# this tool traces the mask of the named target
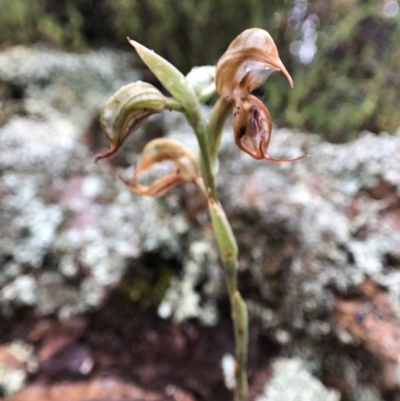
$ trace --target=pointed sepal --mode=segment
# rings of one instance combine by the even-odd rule
[[[197,102],[195,91],[187,81],[184,75],[174,66],[158,54],[135,41],[128,38],[129,43],[134,47],[143,61],[175,99],[179,101],[185,110],[190,110]]]

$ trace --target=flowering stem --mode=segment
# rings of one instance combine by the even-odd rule
[[[212,109],[208,123],[206,127],[206,130],[209,136],[210,152],[211,161],[213,168],[216,166],[218,158],[218,151],[220,144],[223,130],[226,120],[230,114],[232,107],[232,103],[227,101],[224,97],[221,96],[216,103]]]
[[[167,109],[172,110],[178,111],[182,112],[183,110],[181,103],[174,98],[170,97],[165,97],[166,107]]]
[[[247,307],[238,290],[237,284],[238,250],[237,244],[230,225],[221,204],[210,198],[209,201],[209,208],[214,230],[224,267],[226,281],[231,307],[231,312],[234,328],[236,362],[235,369],[235,376],[236,382],[234,401],[247,401],[248,389],[246,365],[247,365],[248,333],[248,318]]]
[[[189,123],[192,127],[196,135],[199,144],[200,152],[200,162],[202,174],[204,181],[205,186],[209,195],[213,198],[217,200],[217,194],[215,184],[214,176],[211,167],[211,162],[210,158],[209,149],[208,139],[205,133],[205,129],[204,124],[201,117],[200,106],[198,103],[192,109],[184,111],[187,119]]]
[[[248,315],[246,305],[238,290],[237,283],[238,249],[233,232],[223,208],[218,199],[212,166],[215,166],[223,125],[231,108],[224,99],[216,103],[208,124],[205,129],[201,116],[199,104],[196,110],[185,111],[187,119],[195,132],[199,143],[202,174],[208,194],[208,203],[213,227],[224,268],[226,283],[231,306],[231,313],[234,329],[236,362],[235,367],[235,375],[236,383],[234,401],[247,401],[248,395],[247,366],[248,332]]]
[[[101,124],[111,145],[110,149],[97,155],[95,160],[111,156],[119,149],[128,135],[136,129],[151,115],[167,109],[183,112],[196,135],[200,149],[200,175],[197,161],[190,150],[170,139],[157,139],[150,142],[143,151],[141,165],[135,172],[132,182],[125,182],[132,191],[141,195],[160,196],[177,184],[186,181],[195,182],[207,198],[213,227],[224,267],[227,289],[231,306],[231,312],[234,328],[236,358],[235,373],[236,383],[234,401],[247,401],[248,395],[247,373],[248,325],[247,307],[238,290],[237,281],[238,259],[238,248],[233,232],[218,198],[215,182],[215,175],[218,170],[218,154],[224,123],[234,106],[233,123],[235,141],[238,147],[257,160],[265,159],[274,162],[299,160],[307,155],[292,159],[278,160],[269,156],[268,147],[271,135],[272,123],[268,110],[262,102],[250,94],[254,89],[264,82],[271,71],[278,70],[284,73],[293,88],[292,79],[279,57],[277,48],[269,33],[258,28],[246,29],[233,41],[226,52],[219,60],[215,68],[209,66],[193,69],[186,77],[168,61],[136,41],[127,39],[141,58],[172,96],[166,99],[154,86],[140,81],[123,87],[112,96],[103,108],[101,116]],[[148,187],[141,185],[136,178],[137,174],[148,169],[152,165],[164,160],[172,160],[177,166],[177,170],[157,180]],[[206,126],[203,121],[198,95],[203,101],[214,93],[214,89],[221,96],[214,106]],[[211,75],[216,75],[213,83]]]

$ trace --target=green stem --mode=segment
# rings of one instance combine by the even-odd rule
[[[226,120],[230,114],[232,109],[232,103],[227,101],[224,97],[220,97],[212,109],[206,129],[207,134],[209,135],[210,153],[211,161],[213,168],[216,166],[218,158],[218,152],[220,145],[223,130]]]
[[[211,162],[210,158],[209,149],[208,139],[205,133],[205,128],[201,116],[200,106],[197,101],[197,105],[190,110],[185,110],[185,114],[187,119],[189,123],[192,127],[196,135],[199,144],[200,152],[200,162],[204,183],[206,187],[209,194],[212,198],[217,200],[217,194],[214,177],[211,166]]]
[[[218,149],[221,138],[222,129],[231,107],[224,99],[220,99],[215,105],[206,129],[201,118],[200,106],[197,102],[196,108],[185,109],[185,114],[197,137],[199,143],[202,174],[205,186],[207,190],[209,209],[213,227],[224,268],[227,288],[231,306],[231,312],[234,329],[236,362],[235,371],[236,386],[234,396],[234,401],[247,401],[248,395],[247,366],[248,332],[248,320],[247,307],[238,290],[237,283],[238,249],[235,237],[224,210],[218,200],[212,166],[216,163]]]
[[[234,329],[236,362],[235,373],[236,384],[234,401],[247,401],[248,390],[247,375],[248,325],[248,318],[247,307],[240,294],[237,287],[238,247],[230,225],[221,204],[214,201],[213,199],[209,199],[209,208],[214,231],[216,237],[224,267],[226,281],[231,307],[231,312]]]
[[[165,99],[166,103],[166,108],[170,110],[173,110],[182,112],[183,110],[182,104],[177,100],[174,98],[170,97],[166,97]]]
[[[248,391],[247,369],[248,345],[248,338],[249,334],[248,323],[248,313],[246,304],[238,291],[237,291],[231,299],[232,317],[234,324],[234,332],[236,349],[235,349],[237,364],[235,374],[236,380],[235,401],[247,401]]]

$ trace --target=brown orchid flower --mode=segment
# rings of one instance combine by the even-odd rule
[[[143,150],[140,164],[133,174],[132,181],[122,180],[127,187],[133,192],[139,195],[144,195],[156,197],[161,196],[180,183],[189,182],[193,182],[203,189],[203,185],[201,180],[197,162],[195,157],[189,148],[178,141],[167,138],[160,138],[150,141]],[[157,179],[149,186],[142,185],[138,180],[138,175],[148,170],[158,163],[166,161],[174,162],[175,170]]]
[[[282,71],[287,78],[291,87],[293,87],[292,79],[279,57],[278,51],[272,38],[267,31],[257,28],[253,28],[244,31],[231,43],[227,50],[219,60],[216,69],[216,84],[217,92],[229,102],[233,103],[233,118],[234,136],[237,146],[255,159],[264,159],[274,162],[282,162],[293,161],[308,157],[303,155],[293,159],[277,159],[269,156],[268,150],[272,129],[272,122],[270,114],[266,106],[257,98],[250,93],[262,84],[273,71]]]

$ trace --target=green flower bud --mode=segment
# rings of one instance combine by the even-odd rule
[[[201,67],[193,67],[186,77],[187,80],[194,90],[199,100],[203,102],[206,101],[215,93],[216,89],[214,80],[215,76],[216,66],[201,66]]]
[[[115,93],[106,103],[101,111],[100,120],[101,125],[104,132],[111,145],[109,149],[99,153],[95,157],[95,161],[113,155],[121,146],[129,134],[137,130],[150,115],[160,112],[166,108],[167,100],[160,91],[150,84],[138,80],[137,82],[124,86]]]

